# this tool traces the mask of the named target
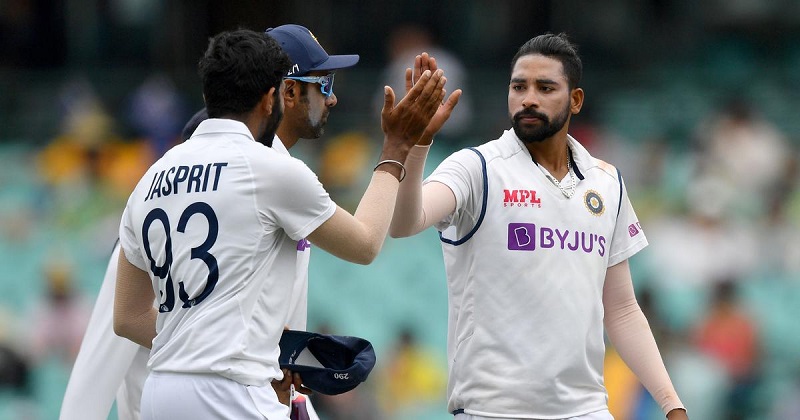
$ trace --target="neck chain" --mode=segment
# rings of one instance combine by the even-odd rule
[[[574,194],[576,190],[577,181],[572,169],[572,161],[571,154],[569,148],[567,148],[567,158],[568,172],[567,176],[571,179],[570,180],[567,186],[563,184],[553,176],[545,169],[539,165],[545,172],[547,177],[562,193],[567,199],[571,198]]]

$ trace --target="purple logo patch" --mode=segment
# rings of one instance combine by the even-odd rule
[[[535,250],[535,237],[536,225],[527,223],[510,223],[508,226],[508,250]]]
[[[306,239],[305,238],[298,241],[297,246],[297,251],[301,252],[311,247],[310,242]]]
[[[508,250],[533,251],[537,250],[556,249],[573,252],[583,252],[589,254],[597,253],[601,257],[605,255],[606,238],[602,235],[594,233],[560,228],[554,228],[527,223],[508,223]]]

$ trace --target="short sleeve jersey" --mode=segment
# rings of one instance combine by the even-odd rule
[[[307,319],[308,293],[309,279],[308,275],[311,251],[311,244],[305,237],[297,241],[297,249],[296,280],[293,286],[292,296],[290,300],[290,306],[286,326],[293,330],[300,330],[305,331],[307,328]],[[289,156],[290,154],[288,150],[284,145],[280,138],[276,135],[273,140],[272,149],[284,155]]]
[[[297,275],[297,243],[333,215],[336,207],[314,174],[304,163],[256,142],[244,124],[228,119],[210,119],[201,123],[191,138],[170,150],[149,169],[130,196],[120,225],[120,243],[130,262],[150,275],[159,305],[155,337],[148,365],[152,371],[216,373],[247,385],[263,386],[282,375],[277,362],[279,351],[278,342],[287,319],[292,291]]]
[[[568,138],[577,180],[576,193],[569,199],[545,175],[512,130],[507,130],[500,138],[477,147],[456,152],[441,163],[426,181],[446,184],[456,197],[456,211],[437,225],[441,232],[449,295],[448,351],[450,367],[448,393],[449,411],[462,410],[470,414],[494,417],[531,418],[569,418],[606,408],[607,395],[603,383],[603,361],[604,355],[602,289],[607,268],[625,260],[648,245],[628,198],[621,177],[615,167],[591,156],[575,139]]]

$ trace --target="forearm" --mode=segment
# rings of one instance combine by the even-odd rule
[[[378,254],[386,238],[396,202],[398,189],[400,185],[394,175],[378,169],[374,173],[371,181],[354,214],[355,219],[361,223],[361,241],[365,245],[363,251],[368,259],[367,263],[372,261]]]
[[[617,351],[639,380],[658,403],[665,414],[675,409],[683,409],[684,407],[675,390],[665,367],[648,322],[635,298],[627,262],[623,262],[619,266],[609,268],[609,274],[606,279],[603,296],[605,311],[605,325],[609,338]]]
[[[147,348],[152,348],[152,341],[156,334],[156,322],[157,312],[153,305],[154,295],[148,275],[129,262],[121,249],[118,263],[117,280],[114,301],[113,328],[115,333]]]
[[[338,206],[333,216],[308,235],[308,240],[331,254],[348,261],[360,264],[368,264],[372,262],[381,249],[385,239],[395,203],[398,186],[398,182],[395,176],[380,170],[376,170],[373,175],[369,185],[353,216]]]
[[[635,309],[628,314],[616,319],[606,321],[606,326],[609,336],[617,351],[639,380],[658,403],[665,414],[676,408],[683,408],[683,404],[678,397],[667,372],[647,321],[637,304]]]
[[[427,145],[423,146],[417,145],[411,150],[406,159],[405,165],[407,173],[406,177],[399,187],[393,218],[390,229],[391,236],[396,238],[411,236],[425,229],[425,212],[422,205],[422,187],[423,173],[427,156],[431,146]]]

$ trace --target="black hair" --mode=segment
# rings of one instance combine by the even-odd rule
[[[561,62],[570,90],[579,86],[582,75],[582,62],[578,54],[576,45],[570,42],[565,33],[554,34],[550,33],[546,33],[532,38],[521,46],[513,58],[511,64],[512,73],[517,62],[520,57],[527,55],[537,54],[556,59]]]
[[[291,68],[291,61],[275,40],[264,33],[245,29],[239,29],[221,33],[210,39],[209,45],[199,64],[199,74],[202,81],[204,98],[209,118],[216,118],[227,115],[244,115],[250,112],[267,92],[272,88],[278,90],[283,77]]]

